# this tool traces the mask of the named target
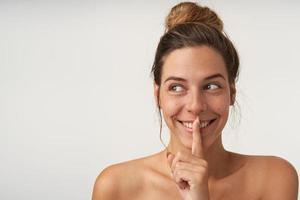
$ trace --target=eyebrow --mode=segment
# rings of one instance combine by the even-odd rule
[[[204,79],[205,80],[207,80],[217,78],[221,78],[225,80],[226,80],[224,76],[222,74],[218,73],[216,74],[214,74],[209,76]],[[172,80],[186,82],[187,80],[183,78],[174,76],[171,76],[167,78],[164,82],[166,82],[170,80]]]

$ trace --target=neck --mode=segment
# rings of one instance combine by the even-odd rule
[[[232,160],[231,157],[231,153],[225,150],[223,145],[221,135],[207,150],[205,153],[205,158],[208,163],[209,169],[209,177],[212,179],[218,179],[223,177],[229,174],[230,172],[230,165]]]
[[[214,143],[209,146],[209,147],[204,149],[204,155],[205,159],[208,163],[209,169],[209,178],[213,180],[221,178],[225,176],[229,173],[229,169],[231,161],[231,153],[225,150],[223,145],[221,136],[219,136]],[[186,147],[181,144],[179,144],[171,139],[169,144],[167,147],[166,151],[170,152],[175,155],[178,151],[187,152],[191,152],[191,149]]]

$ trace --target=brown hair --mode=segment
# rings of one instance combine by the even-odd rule
[[[229,82],[233,86],[238,76],[239,62],[239,58],[236,49],[228,37],[223,30],[223,22],[214,11],[207,7],[204,7],[192,2],[182,2],[173,7],[166,19],[165,28],[165,32],[160,39],[156,52],[154,61],[151,72],[155,82],[160,88],[161,82],[162,69],[166,57],[174,50],[187,47],[206,46],[210,47],[217,51],[223,58],[226,66]],[[158,104],[158,108],[160,117],[160,134],[161,136],[162,124],[162,119],[159,104],[159,95],[157,100]],[[231,88],[231,92],[235,93],[235,88]]]

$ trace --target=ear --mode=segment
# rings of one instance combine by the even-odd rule
[[[154,81],[153,83],[154,95],[156,103],[157,106],[160,107],[159,102],[159,87]]]
[[[236,88],[234,83],[233,82],[230,86],[230,105],[234,105],[236,97]]]

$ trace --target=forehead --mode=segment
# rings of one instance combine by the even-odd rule
[[[172,51],[169,55],[166,56],[163,67],[162,72],[162,80],[164,80],[170,76],[176,76],[183,77],[189,79],[193,79],[195,78],[200,79],[218,73],[222,75],[228,80],[227,72],[224,60],[222,56],[215,50],[209,47],[205,46],[199,46],[197,47],[188,47]]]

